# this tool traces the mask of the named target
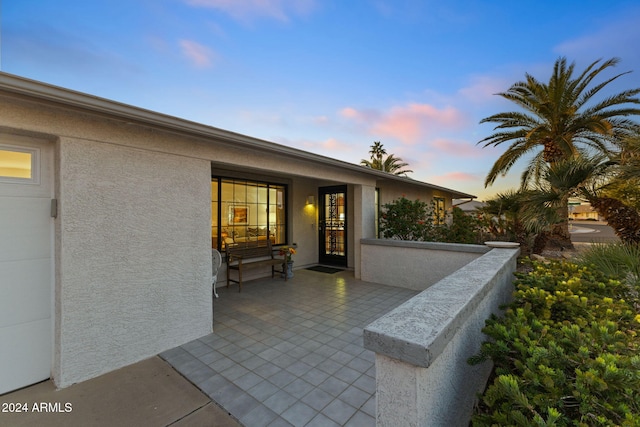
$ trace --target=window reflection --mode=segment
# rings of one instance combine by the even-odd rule
[[[235,243],[271,240],[273,245],[286,244],[286,189],[284,185],[241,180],[221,178],[213,178],[212,183],[212,247],[224,251],[227,245]]]

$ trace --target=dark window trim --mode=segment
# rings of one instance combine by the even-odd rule
[[[217,250],[222,251],[222,228],[221,224],[223,212],[221,211],[222,207],[222,181],[231,181],[235,183],[252,183],[266,185],[268,190],[272,186],[279,186],[284,188],[284,225],[285,243],[276,243],[272,246],[277,247],[289,245],[289,185],[285,183],[273,181],[266,181],[261,179],[245,178],[225,176],[211,175],[211,181],[217,180],[218,186],[218,192],[217,199],[218,209],[217,216],[218,214],[217,239]],[[270,195],[267,190],[267,206],[269,206],[269,199]],[[270,227],[268,223],[266,227]]]

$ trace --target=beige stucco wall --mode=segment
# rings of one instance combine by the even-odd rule
[[[361,241],[361,279],[365,281],[416,290],[422,291],[486,253],[489,249],[485,246],[431,242],[417,242],[386,239],[366,239]]]
[[[386,181],[382,182],[378,181],[378,187],[380,190],[380,202],[381,206],[385,204],[393,202],[404,195],[408,200],[420,200],[428,203],[432,201],[433,197],[441,197],[445,198],[445,209],[451,209],[451,201],[452,195],[446,191],[435,189],[428,189],[423,187],[392,181]]]
[[[520,249],[492,249],[365,327],[363,335],[364,347],[376,353],[376,426],[467,426],[479,391],[483,390],[491,371],[491,362],[472,366],[468,364],[469,357],[477,354],[486,338],[481,332],[487,318],[492,314],[499,314],[501,306],[510,300],[513,290],[512,281]]]
[[[314,180],[302,178],[297,178],[293,180],[290,193],[290,206],[291,228],[290,235],[291,243],[297,244],[297,253],[294,257],[294,268],[301,268],[305,266],[317,264],[318,258],[318,194],[317,184]],[[314,196],[314,204],[306,204],[307,197],[312,195]]]
[[[62,138],[59,143],[59,176],[60,184],[58,225],[61,244],[59,249],[57,271],[54,378],[58,386],[63,387],[140,360],[211,332],[212,318],[210,286],[211,268],[209,240],[204,238],[210,231],[210,163],[204,160],[180,158],[167,154],[72,138]]]

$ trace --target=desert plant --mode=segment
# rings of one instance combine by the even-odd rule
[[[516,288],[513,301],[506,310],[503,318],[492,316],[482,331],[493,340],[483,343],[481,352],[469,362],[476,363],[489,359],[495,363],[495,377],[484,394],[472,420],[473,425],[483,426],[504,425],[541,425],[574,426],[609,425],[640,426],[640,358],[640,340],[637,335],[640,328],[640,316],[635,309],[633,293],[627,285],[595,268],[566,262],[553,262],[548,264],[531,263],[529,273],[517,273]]]
[[[591,245],[580,254],[576,261],[582,264],[594,266],[598,270],[612,276],[624,278],[631,285],[640,291],[640,245],[617,243],[600,244],[596,243]]]

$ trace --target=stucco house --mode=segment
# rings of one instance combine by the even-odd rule
[[[211,289],[211,247],[223,251],[230,242],[270,240],[274,246],[297,244],[296,268],[330,263],[352,269],[357,279],[361,271],[360,239],[375,237],[378,206],[402,196],[431,200],[449,209],[453,198],[473,198],[465,193],[385,173],[262,140],[0,72],[0,339],[0,394],[52,377],[57,387],[64,387],[133,363],[212,332],[213,324]],[[256,271],[253,277],[271,273]]]
[[[569,210],[570,218],[574,220],[584,220],[599,221],[600,217],[599,213],[587,202],[576,205],[570,205]]]

